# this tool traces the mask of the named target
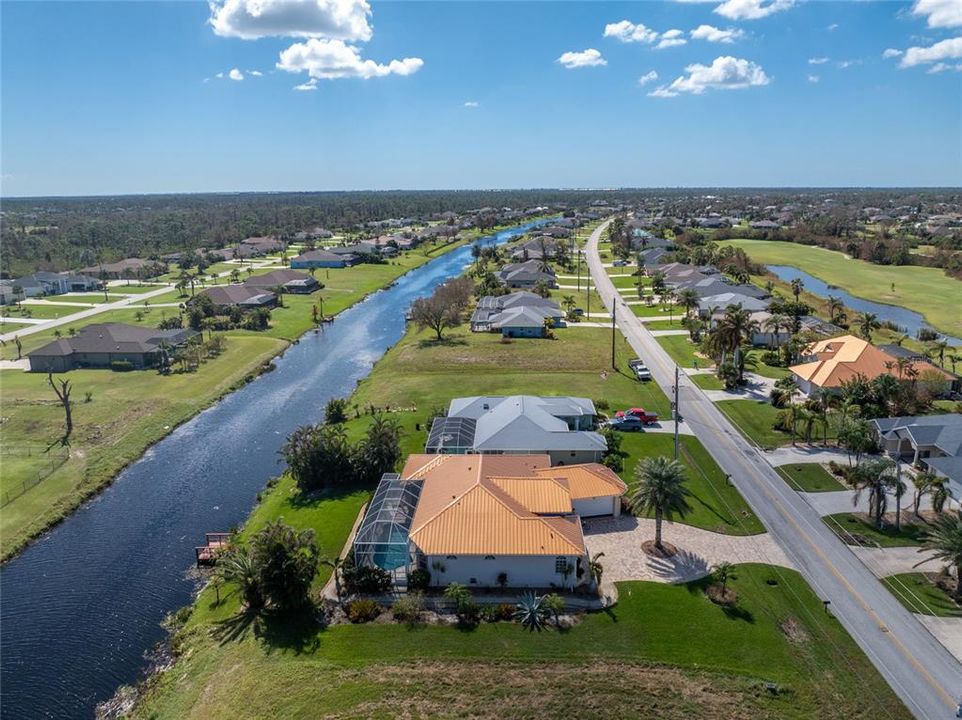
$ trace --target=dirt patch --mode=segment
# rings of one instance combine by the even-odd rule
[[[760,697],[756,686],[744,678],[625,663],[549,664],[461,661],[368,666],[362,670],[339,671],[330,686],[346,685],[355,688],[357,703],[324,716],[332,718],[383,717],[408,718],[432,717],[489,719],[514,718],[527,719],[563,717],[576,708],[578,718],[658,718],[662,720],[678,720],[701,717],[729,720],[782,717],[784,713],[769,699]]]
[[[709,586],[705,591],[707,596],[712,602],[716,604],[730,607],[735,605],[737,601],[737,594],[732,588],[722,588],[722,586],[716,583]]]
[[[657,547],[653,541],[649,540],[642,543],[642,549],[648,556],[661,559],[670,558],[677,554],[678,550],[675,546],[667,542],[663,542],[661,548]]]
[[[790,616],[783,619],[779,622],[779,628],[789,641],[796,644],[800,644],[808,642],[809,636],[807,632],[794,617]]]

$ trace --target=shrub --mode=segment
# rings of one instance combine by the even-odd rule
[[[358,599],[347,604],[347,614],[351,623],[364,623],[372,621],[380,615],[382,608],[378,603],[370,599]]]
[[[497,618],[498,620],[509,621],[513,619],[514,614],[516,607],[509,603],[502,603],[496,606]]]
[[[115,360],[110,363],[110,367],[112,371],[123,372],[131,371],[135,368],[132,362],[124,360]]]
[[[374,594],[386,592],[391,589],[393,583],[390,573],[378,567],[356,566],[353,560],[353,556],[349,556],[345,561],[341,572],[345,587],[349,593],[358,594]]]
[[[610,409],[610,404],[607,400],[603,399],[597,399],[593,401],[596,409],[606,411]]]
[[[340,424],[346,422],[347,418],[346,412],[347,408],[347,400],[343,398],[332,398],[327,404],[325,408],[325,422],[329,424]]]
[[[498,612],[498,606],[486,605],[481,608],[481,619],[485,622],[491,623],[496,622],[501,619]]]
[[[303,606],[308,602],[310,587],[317,570],[319,552],[314,542],[313,529],[297,530],[279,521],[269,523],[252,538],[253,557],[258,570],[262,592],[277,608],[288,609]]]
[[[411,590],[424,590],[429,587],[431,579],[431,575],[429,571],[425,569],[417,568],[408,575],[408,588]]]
[[[395,620],[411,624],[417,623],[420,619],[421,614],[424,608],[424,600],[422,592],[411,592],[406,596],[399,599],[392,607],[392,614]]]

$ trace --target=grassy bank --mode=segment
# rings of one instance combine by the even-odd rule
[[[844,254],[820,248],[785,242],[736,239],[719,243],[743,248],[753,260],[764,264],[791,265],[859,297],[876,302],[905,307],[923,315],[929,324],[942,332],[962,338],[962,322],[958,310],[962,302],[962,283],[945,275],[941,269],[911,266],[883,266],[848,258]]]
[[[937,586],[929,576],[924,573],[916,572],[909,572],[886,577],[882,579],[883,583],[908,610],[915,613],[940,617],[962,617],[962,609],[945,590]]]
[[[779,466],[775,469],[786,479],[790,487],[801,492],[825,492],[842,491],[846,489],[840,482],[819,463],[802,463]]]

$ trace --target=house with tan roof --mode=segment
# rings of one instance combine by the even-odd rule
[[[419,567],[431,573],[432,584],[441,586],[456,582],[475,587],[566,587],[590,582],[581,517],[618,514],[626,486],[614,472],[598,463],[553,467],[548,455],[445,455],[419,454],[410,456],[400,474],[384,474],[353,542],[356,561],[393,572],[398,583],[405,584],[407,573]]]
[[[870,380],[887,373],[901,380],[927,375],[944,379],[947,392],[955,377],[927,361],[917,360],[899,363],[898,359],[863,339],[849,335],[817,341],[806,348],[802,355],[803,363],[789,367],[798,386],[805,394],[810,395],[814,392],[838,392],[844,383],[861,375]]]

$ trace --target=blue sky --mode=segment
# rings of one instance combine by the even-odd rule
[[[962,4],[951,0],[920,0],[916,3],[753,0],[612,3],[414,2],[367,3],[362,0],[263,0],[271,12],[252,18],[249,0],[218,0],[217,4],[177,2],[2,2],[2,106],[0,148],[3,195],[60,195],[164,192],[424,188],[712,186],[962,185]]]

